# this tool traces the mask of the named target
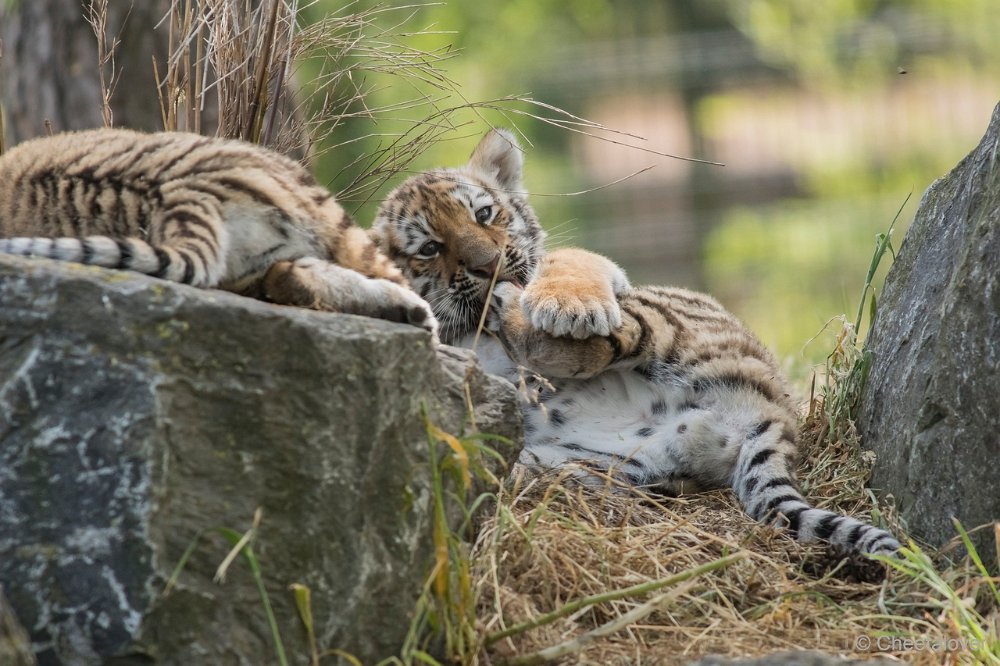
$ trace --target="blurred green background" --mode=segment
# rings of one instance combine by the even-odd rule
[[[369,37],[419,47],[451,83],[375,71],[366,74],[369,107],[382,107],[375,130],[365,114],[342,123],[332,134],[336,149],[322,155],[319,176],[337,192],[348,186],[355,158],[388,146],[419,119],[448,124],[449,129],[407,169],[461,164],[490,124],[518,127],[526,145],[526,184],[553,245],[576,244],[605,254],[622,264],[636,283],[672,284],[709,291],[744,319],[800,378],[831,349],[832,332],[807,345],[831,317],[855,311],[877,233],[885,230],[910,193],[893,237],[897,249],[924,190],[976,145],[1000,96],[1000,12],[991,0],[703,0],[696,2],[581,0],[520,0],[423,5],[362,1],[342,10],[342,0],[321,0],[307,9],[310,17],[381,6]],[[532,115],[557,116],[527,103],[505,102],[497,109],[446,111],[453,106],[510,95],[525,95],[603,125],[644,138],[585,130],[616,143],[548,124]],[[375,191],[345,193],[345,203],[364,224],[374,216],[374,204],[400,176]],[[639,148],[723,163],[715,166],[664,157]],[[650,165],[651,170],[602,188]]]

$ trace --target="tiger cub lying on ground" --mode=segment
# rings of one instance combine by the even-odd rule
[[[411,178],[394,190],[382,205],[371,233],[434,310],[443,341],[470,347],[496,272],[489,324],[497,337],[483,336],[477,349],[486,369],[518,382],[518,364],[545,378],[534,385],[538,400],[524,399],[526,444],[520,462],[548,468],[570,463],[605,470],[633,484],[673,493],[730,486],[754,519],[786,526],[802,541],[825,541],[843,550],[866,553],[893,553],[900,546],[890,533],[846,516],[813,507],[801,496],[794,478],[798,421],[788,386],[768,350],[733,316],[707,295],[676,288],[631,286],[623,272],[607,258],[574,248],[543,254],[544,233],[522,192],[522,152],[511,134],[496,130],[485,136],[464,168],[435,170]]]
[[[370,316],[414,324],[435,332],[436,322],[428,305],[409,290],[399,269],[381,254],[366,234],[300,164],[279,154],[248,143],[175,132],[147,134],[124,130],[103,129],[57,135],[24,142],[0,157],[0,252],[36,256],[135,271],[200,287],[216,287],[281,303]]]

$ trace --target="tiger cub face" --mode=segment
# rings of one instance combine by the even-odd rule
[[[522,183],[523,158],[521,149],[513,135],[506,130],[492,130],[480,142],[464,167],[429,171],[410,178],[392,191],[381,205],[371,232],[378,245],[402,270],[414,290],[430,304],[439,323],[441,340],[451,344],[474,330],[478,325],[494,273],[499,281],[510,281],[522,287],[531,279],[543,254],[544,233],[532,208],[528,205]]]

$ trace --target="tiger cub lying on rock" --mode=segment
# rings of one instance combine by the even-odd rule
[[[437,325],[428,305],[409,290],[399,269],[380,254],[367,235],[302,165],[278,153],[241,141],[215,139],[182,132],[142,133],[114,128],[59,134],[22,143],[0,157],[0,251],[135,271],[199,287],[216,287],[281,303],[376,317],[417,325],[434,332]]]
[[[797,488],[794,475],[798,433],[796,412],[787,383],[770,353],[736,318],[709,296],[673,287],[632,287],[621,269],[606,258],[576,248],[543,253],[544,233],[522,190],[522,151],[510,132],[488,132],[463,168],[433,170],[410,178],[395,189],[381,205],[372,233],[381,249],[400,267],[414,289],[431,304],[444,342],[470,346],[494,281],[488,322],[495,335],[480,338],[477,350],[486,368],[517,383],[519,365],[544,378],[536,386],[538,400],[524,399],[526,445],[520,459],[523,464],[551,468],[577,462],[583,470],[598,468],[636,485],[676,493],[731,486],[747,512],[758,520],[785,526],[801,541],[824,541],[844,550],[865,553],[894,553],[900,545],[889,533],[855,519],[810,506]]]

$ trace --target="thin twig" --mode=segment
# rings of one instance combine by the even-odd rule
[[[220,564],[212,580],[217,583],[223,583],[229,567],[246,545],[251,543],[254,540],[262,518],[262,508],[258,507],[255,511],[252,526],[243,535],[230,551]]]
[[[688,591],[693,587],[693,583],[688,583],[674,590],[660,594],[641,605],[611,620],[600,626],[561,643],[525,655],[521,655],[501,662],[505,666],[535,666],[578,653],[595,640],[617,632],[632,624],[637,623],[657,609],[666,601]]]
[[[580,609],[600,603],[622,599],[652,592],[728,566],[747,557],[747,553],[739,552],[664,578],[577,599],[555,610],[540,616],[486,636],[485,642],[487,646],[505,638],[533,629],[574,613]]]
[[[480,336],[485,327],[485,323],[492,303],[493,293],[500,274],[504,267],[506,260],[507,237],[504,241],[499,250],[499,259],[493,274],[489,285],[486,299],[483,305],[483,309],[476,330],[472,346],[473,352],[477,349]]]

